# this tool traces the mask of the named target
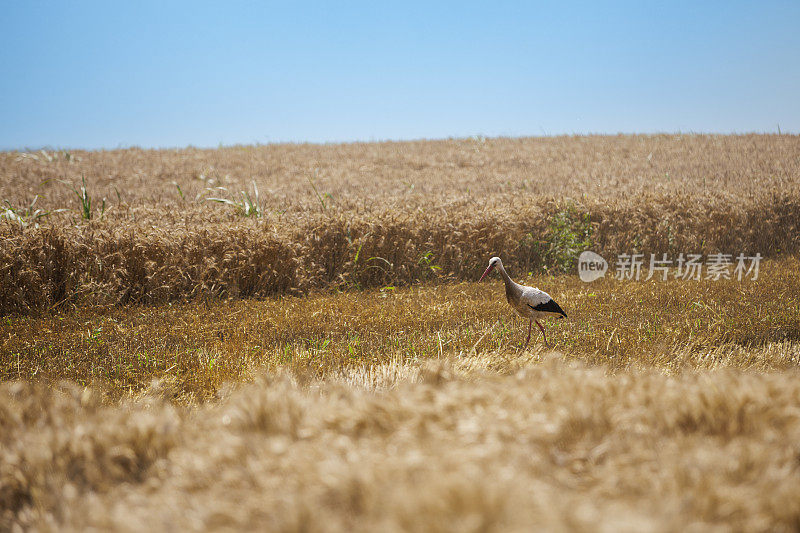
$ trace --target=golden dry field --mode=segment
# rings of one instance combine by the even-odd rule
[[[6,219],[22,218],[27,229],[14,222],[0,226],[0,312],[44,311],[70,304],[157,304],[208,295],[237,298],[309,293],[313,289],[383,287],[433,278],[469,280],[479,276],[489,256],[498,253],[520,273],[574,269],[570,250],[587,246],[607,257],[636,250],[648,253],[760,253],[766,257],[800,252],[800,136],[774,135],[723,136],[662,135],[528,139],[485,139],[367,144],[234,147],[215,150],[3,153],[0,157],[0,195]],[[86,200],[79,202],[82,179],[86,179]],[[259,192],[259,210],[255,214],[255,184]],[[240,206],[206,200],[222,198]]]
[[[0,520],[0,530],[200,530],[261,529],[285,531],[552,531],[798,530],[800,522],[800,136],[638,135],[311,145],[238,146],[218,149],[0,152]],[[620,253],[762,255],[758,278],[614,280],[614,261]],[[476,284],[491,255],[500,255],[514,279],[544,289],[560,303],[570,318],[546,323],[550,349],[535,334],[527,350],[518,349],[528,326],[507,306],[498,276]],[[607,277],[587,284],[577,276],[577,254],[589,248],[611,262]]]

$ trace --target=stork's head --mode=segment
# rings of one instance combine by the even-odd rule
[[[483,280],[496,266],[502,266],[502,263],[499,257],[492,257],[489,262],[489,264],[487,268],[481,277],[479,282]]]

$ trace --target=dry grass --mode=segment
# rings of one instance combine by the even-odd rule
[[[204,408],[185,409],[163,402],[158,388],[123,408],[103,406],[90,392],[67,386],[55,390],[19,384],[5,385],[0,391],[0,527],[70,530],[168,530],[377,531],[528,531],[532,530],[639,531],[711,530],[787,531],[796,529],[800,519],[800,381],[796,371],[781,373],[745,373],[731,370],[666,377],[660,372],[637,370],[610,376],[604,369],[564,363],[557,355],[509,376],[491,373],[462,378],[445,364],[426,370],[418,384],[401,384],[381,395],[331,382],[303,389],[284,379],[264,379]]]
[[[183,399],[213,398],[222,382],[246,380],[261,369],[288,369],[301,376],[323,379],[381,365],[414,367],[432,358],[469,357],[488,351],[506,352],[523,340],[525,324],[506,305],[500,280],[478,283],[431,284],[408,288],[361,291],[257,301],[211,301],[159,307],[91,308],[40,317],[8,317],[0,323],[3,358],[0,368],[1,379],[67,379],[104,388],[113,398],[145,388],[153,378],[168,378]],[[770,371],[796,367],[800,360],[800,302],[796,295],[800,260],[790,258],[763,263],[758,280],[682,281],[619,281],[607,278],[586,285],[575,276],[537,276],[526,281],[546,289],[568,312],[570,319],[553,322],[548,328],[551,342],[565,355],[614,368],[657,367],[672,373],[687,368],[713,368],[724,366]],[[502,359],[490,358],[492,364],[502,364]]]
[[[0,200],[8,200],[0,237],[0,530],[225,530],[336,531],[723,530],[780,531],[800,528],[800,296],[800,136],[724,136],[662,135],[244,147],[215,150],[0,153]],[[573,267],[575,254],[588,247],[610,258],[619,253],[762,253],[759,280],[633,282],[604,279],[587,285],[573,275],[552,274]],[[502,254],[513,276],[550,292],[570,316],[547,326],[555,354],[534,344],[520,353],[524,324],[507,307],[499,280],[474,284],[490,255]],[[252,180],[259,186],[262,216],[203,198],[253,193]],[[84,175],[93,204],[91,221],[80,218],[76,194],[58,180],[78,184]]]

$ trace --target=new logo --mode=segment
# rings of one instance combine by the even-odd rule
[[[608,268],[608,263],[603,257],[596,253],[591,251],[583,251],[578,258],[578,271],[580,279],[585,282],[591,282],[604,276]]]

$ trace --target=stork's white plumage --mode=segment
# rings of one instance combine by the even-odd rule
[[[566,314],[556,302],[545,292],[533,287],[518,284],[512,280],[505,270],[500,257],[492,257],[486,270],[481,277],[479,281],[483,280],[494,268],[498,269],[505,284],[506,294],[506,299],[515,311],[524,317],[529,319],[529,330],[523,349],[528,346],[533,322],[535,322],[543,334],[545,347],[547,343],[545,330],[538,320],[545,318],[567,318]]]

